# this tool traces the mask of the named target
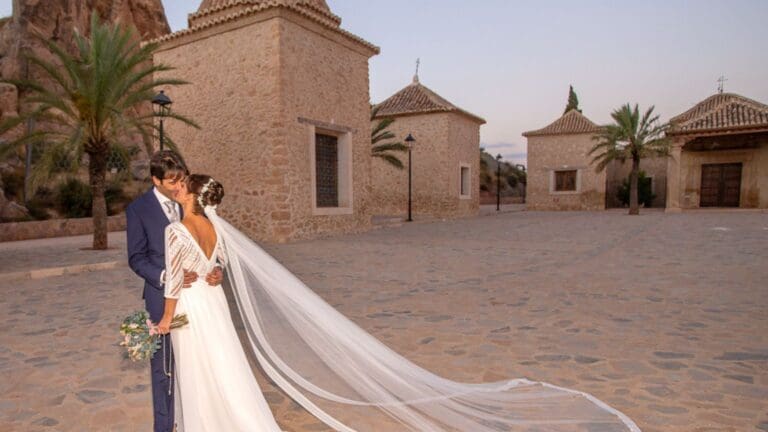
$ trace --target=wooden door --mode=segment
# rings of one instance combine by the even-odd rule
[[[702,171],[700,197],[700,207],[738,207],[740,200],[740,191],[742,163],[734,163],[732,164],[706,164],[702,165]]]

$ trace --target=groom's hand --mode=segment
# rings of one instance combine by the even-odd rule
[[[197,280],[198,276],[196,272],[192,271],[183,270],[184,277],[183,282],[183,288],[189,288],[193,282]]]
[[[223,279],[223,272],[221,267],[216,266],[211,272],[206,275],[206,282],[211,286],[215,286],[220,285]]]

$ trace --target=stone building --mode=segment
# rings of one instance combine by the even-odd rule
[[[412,83],[377,105],[378,109],[374,122],[387,118],[394,118],[395,122],[388,128],[402,142],[409,133],[416,139],[412,152],[412,211],[414,216],[423,215],[434,217],[458,217],[476,215],[479,210],[479,129],[486,120],[454,105],[419,82],[417,75]],[[407,215],[408,195],[408,154],[396,154],[404,163],[405,169],[400,170],[377,158],[372,161],[371,174],[371,198],[374,215]]]
[[[606,171],[597,173],[591,164],[592,156],[587,155],[595,143],[592,137],[601,128],[576,110],[570,110],[554,122],[540,129],[524,132],[523,136],[527,138],[527,174],[526,207],[532,210],[601,210],[605,208],[606,196]]]
[[[768,208],[768,105],[735,94],[721,93],[709,97],[685,112],[671,119],[668,135],[673,141],[672,154],[667,166],[667,210],[672,212],[687,208],[710,207]]]
[[[189,16],[189,28],[158,39],[160,46],[154,61],[175,67],[169,75],[189,81],[191,85],[176,87],[168,94],[174,101],[173,108],[199,122],[200,130],[169,121],[168,132],[179,145],[192,171],[211,174],[224,184],[227,193],[220,212],[254,239],[280,242],[331,233],[361,231],[370,228],[371,211],[369,198],[370,160],[370,121],[368,59],[379,52],[379,48],[340,28],[341,18],[333,14],[324,0],[204,0],[197,12]]]

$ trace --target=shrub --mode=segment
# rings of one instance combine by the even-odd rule
[[[37,197],[27,202],[26,208],[28,209],[30,218],[33,220],[46,220],[50,218],[48,211],[50,205],[43,200]]]
[[[647,208],[651,207],[652,203],[656,196],[652,193],[652,179],[646,176],[645,171],[640,171],[638,175],[638,203]],[[617,196],[622,205],[627,206],[629,205],[630,188],[630,180],[628,176],[622,183],[618,189]]]
[[[24,190],[24,184],[25,178],[23,169],[19,170],[15,170],[6,172],[2,174],[2,180],[3,190],[6,198],[18,201],[23,200]]]
[[[113,215],[122,212],[130,201],[124,190],[123,185],[120,181],[113,181],[108,184],[105,193],[105,198],[107,203],[108,215]]]
[[[91,216],[92,198],[90,187],[85,183],[76,178],[70,178],[58,186],[57,202],[57,206],[62,215],[68,218],[78,218]]]

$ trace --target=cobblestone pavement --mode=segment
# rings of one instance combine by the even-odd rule
[[[284,264],[342,312],[391,347],[426,368],[451,379],[474,382],[526,377],[592,393],[633,418],[644,432],[768,431],[768,214],[715,212],[670,214],[652,211],[635,218],[616,212],[588,213],[515,212],[467,219],[387,227],[363,234],[266,247]],[[0,431],[150,431],[151,420],[148,366],[123,359],[116,330],[122,317],[141,306],[140,280],[124,267],[109,270],[0,284]],[[263,388],[280,424],[288,431],[327,430],[262,379]]]
[[[9,242],[0,242],[0,275],[15,274],[36,270],[52,268],[91,265],[99,263],[116,262],[127,265],[126,256],[125,231],[108,233],[108,249],[104,251],[93,251],[92,246],[92,235]]]

